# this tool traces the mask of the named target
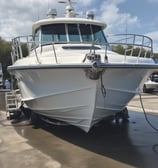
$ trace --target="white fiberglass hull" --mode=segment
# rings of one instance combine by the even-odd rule
[[[19,87],[21,91],[22,97],[22,101],[24,101],[29,108],[35,112],[48,117],[59,120],[64,121],[70,124],[78,126],[87,131],[91,125],[91,121],[93,117],[93,113],[95,105],[95,101],[96,89],[97,81],[90,80],[86,77],[83,69],[34,69],[28,70],[17,71],[17,77],[21,76],[19,83]]]
[[[124,68],[106,68],[102,76],[97,80],[89,79],[86,75],[84,68],[48,68],[28,68],[11,70],[18,80],[18,84],[22,95],[22,99],[30,109],[39,114],[55,119],[60,120],[79,127],[87,132],[93,125],[99,121],[104,118],[112,115],[123,110],[136,93],[142,81],[148,70],[144,69]]]

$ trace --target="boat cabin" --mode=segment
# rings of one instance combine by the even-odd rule
[[[35,42],[39,42],[42,44],[40,45],[45,45],[55,43],[78,43],[87,43],[91,44],[95,42],[95,43],[99,44],[103,44],[107,43],[106,37],[105,36],[103,30],[106,26],[105,24],[97,22],[90,21],[85,19],[84,21],[76,18],[72,20],[72,19],[65,18],[63,19],[58,19],[60,20],[54,19],[50,19],[42,21],[40,21],[34,24],[33,29],[33,37]]]

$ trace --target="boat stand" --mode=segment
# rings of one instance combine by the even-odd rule
[[[119,123],[120,120],[124,121],[122,122],[127,122],[129,117],[128,112],[128,110],[126,106],[122,111],[117,113],[114,115],[114,121],[115,119],[116,123]]]

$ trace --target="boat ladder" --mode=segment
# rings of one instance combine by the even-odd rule
[[[18,95],[17,90],[11,90],[13,91],[7,92],[5,94],[5,100],[6,106],[7,118],[9,119],[11,114],[12,116],[15,110],[16,112],[19,108],[20,100],[21,102],[19,94]]]

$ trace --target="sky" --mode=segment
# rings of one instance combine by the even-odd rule
[[[154,52],[158,52],[158,0],[72,0],[76,2],[73,3],[75,10],[79,14],[83,17],[88,10],[93,10],[95,14],[95,18],[100,20],[106,23],[107,25],[105,32],[107,34],[130,33],[146,35],[153,39],[154,48]],[[4,0],[0,0],[0,36],[5,39],[9,40],[17,36],[27,35],[31,35],[31,27],[34,22],[40,19],[46,18],[46,14],[49,8],[57,9],[58,16],[63,16],[65,12],[65,4],[58,3],[58,0],[10,0],[8,1]]]

